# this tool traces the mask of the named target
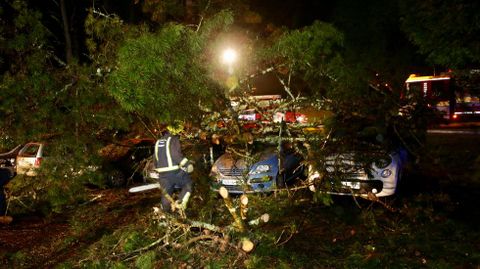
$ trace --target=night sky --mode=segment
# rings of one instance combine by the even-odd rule
[[[266,0],[247,0],[251,10],[260,13],[263,23],[252,28],[263,32],[270,25],[295,29],[312,24],[315,20],[319,20],[331,23],[345,35],[346,58],[349,64],[353,66],[363,63],[370,74],[379,73],[392,80],[392,84],[401,85],[406,77],[411,73],[428,73],[441,68],[426,64],[423,57],[418,54],[418,48],[412,45],[400,27],[399,1],[384,1],[376,0],[362,1],[340,0],[336,1],[314,0],[288,0],[284,1]],[[93,2],[97,9],[108,14],[116,13],[127,23],[142,23],[148,16],[142,13],[140,5],[129,0],[105,1],[67,1],[71,22],[70,28],[73,39],[84,40],[85,36],[83,26],[87,10]],[[32,7],[37,8],[43,11],[45,24],[54,35],[52,39],[58,54],[63,54],[64,46],[63,32],[59,8],[55,1],[38,1],[31,1]],[[74,54],[79,56],[81,61],[88,61],[83,43],[79,42],[73,43]]]

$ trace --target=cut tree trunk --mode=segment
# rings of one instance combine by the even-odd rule
[[[245,226],[241,217],[237,212],[235,207],[234,206],[232,201],[229,196],[228,190],[224,187],[219,188],[219,193],[222,197],[227,208],[234,219],[235,226],[237,227],[240,232],[244,232],[245,230]]]

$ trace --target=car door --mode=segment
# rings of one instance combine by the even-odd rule
[[[22,148],[17,156],[16,162],[17,164],[17,174],[23,174],[29,176],[35,176],[38,172],[35,170],[39,168],[43,157],[43,152],[44,144],[40,143],[28,143]]]

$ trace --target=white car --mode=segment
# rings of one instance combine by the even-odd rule
[[[19,152],[16,158],[16,166],[17,174],[31,176],[36,176],[38,172],[38,168],[39,168],[44,157],[46,156],[45,151],[45,144],[37,142],[30,142],[25,145]]]
[[[363,167],[353,160],[353,154],[340,154],[328,157],[325,164],[325,172],[316,171],[311,173],[308,178],[310,191],[320,191],[336,195],[349,195],[365,197],[372,194],[378,197],[390,196],[396,193],[399,182],[401,178],[407,155],[405,150],[401,150],[386,155],[373,162],[368,169]]]

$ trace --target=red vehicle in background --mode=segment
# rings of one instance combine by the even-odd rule
[[[297,124],[306,124],[308,120],[306,115],[302,113],[283,109],[284,110],[277,110],[281,102],[284,102],[280,95],[263,95],[261,96],[252,96],[251,101],[255,103],[257,107],[256,109],[254,108],[245,109],[238,114],[238,119],[243,122],[242,126],[246,129],[254,129],[258,127],[256,123],[266,124],[270,124],[283,122]]]
[[[479,95],[468,91],[467,89],[460,88],[455,82],[455,78],[450,74],[443,74],[445,75],[433,76],[424,76],[410,75],[408,79],[405,81],[407,93],[421,93],[431,107],[438,111],[444,120],[446,120],[448,123],[457,122],[480,121],[480,102]]]

